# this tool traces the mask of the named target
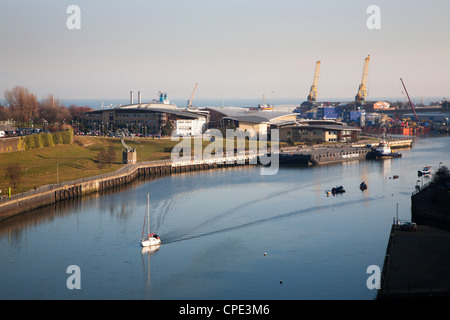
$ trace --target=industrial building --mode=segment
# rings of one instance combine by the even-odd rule
[[[79,119],[88,130],[98,131],[103,133],[117,129],[127,129],[133,132],[145,135],[160,135],[162,134],[180,136],[194,136],[201,135],[206,129],[208,118],[208,114],[204,111],[191,110],[179,108],[172,104],[170,104],[166,94],[160,93],[160,100],[147,103],[141,103],[140,92],[138,98],[138,103],[133,103],[133,93],[131,92],[129,105],[115,107],[87,112],[81,115]]]
[[[209,128],[218,128],[216,129],[224,128],[239,129],[245,132],[246,131],[253,130],[258,135],[269,135],[271,126],[280,122],[289,121],[294,122],[297,118],[298,114],[285,111],[267,110],[256,110],[247,108],[233,107],[205,107],[209,114]]]
[[[338,121],[326,120],[303,120],[293,124],[288,124],[278,127],[279,131],[280,141],[291,142],[311,142],[315,143],[330,142],[339,142],[356,141],[361,133],[361,129],[356,127],[350,126]]]

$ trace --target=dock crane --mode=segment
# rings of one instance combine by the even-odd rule
[[[308,103],[313,104],[316,102],[318,94],[318,83],[320,64],[322,62],[318,61],[317,60],[315,70],[313,83],[311,87],[310,92],[307,99]]]
[[[196,83],[193,91],[189,101],[188,100],[188,104],[187,108],[190,108],[192,104],[192,101],[196,91],[198,84],[199,83]]]
[[[358,109],[364,105],[366,96],[367,96],[367,82],[368,70],[370,55],[368,55],[364,62],[363,72],[362,77],[361,83],[359,86],[358,92],[356,96],[355,97],[355,105]]]
[[[404,88],[409,101],[409,103],[413,111],[415,118],[417,122],[418,123],[419,123],[419,119],[417,115],[414,107],[412,103],[406,88],[402,79],[401,77],[400,79]]]

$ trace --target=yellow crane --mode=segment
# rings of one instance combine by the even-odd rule
[[[367,90],[367,82],[368,70],[370,55],[368,55],[364,62],[363,72],[362,77],[361,83],[359,86],[358,92],[356,96],[355,97],[355,106],[357,107],[361,107],[365,104],[365,99],[368,93]]]
[[[318,91],[318,82],[320,65],[320,61],[317,61],[315,70],[313,84],[311,87],[310,92],[308,96],[307,101],[310,103],[314,103],[317,101]]]
[[[189,99],[187,108],[190,108],[192,104],[192,101],[196,91],[198,84],[199,83],[196,83],[192,94],[190,100]]]

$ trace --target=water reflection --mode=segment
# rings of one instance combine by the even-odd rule
[[[187,173],[153,179],[144,179],[134,184],[77,199],[72,199],[0,222],[0,287],[9,289],[0,291],[0,298],[137,299],[327,299],[370,299],[376,294],[365,287],[367,266],[374,264],[382,266],[391,224],[399,202],[399,219],[410,218],[411,195],[417,182],[417,170],[429,163],[437,168],[439,162],[450,166],[450,138],[418,141],[415,149],[403,151],[403,158],[380,161],[359,161],[312,168],[281,168],[275,176],[259,176],[259,168],[245,167]],[[151,197],[151,227],[163,240],[159,248],[141,248],[139,242],[148,191]],[[67,265],[80,265],[85,288],[76,293],[65,288]],[[347,193],[327,197],[325,190],[337,185],[343,185]],[[358,187],[363,180],[369,188],[363,192]]]

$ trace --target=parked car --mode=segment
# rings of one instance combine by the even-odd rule
[[[416,231],[417,229],[417,224],[413,222],[406,222],[401,225],[400,226],[400,230],[409,231]]]

